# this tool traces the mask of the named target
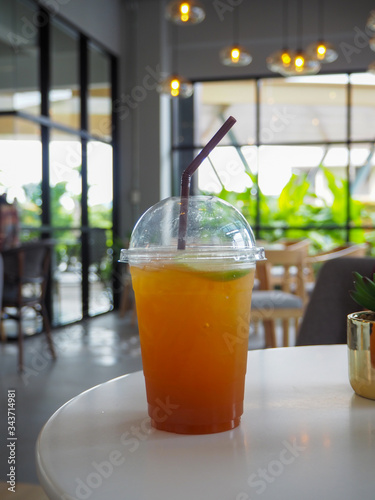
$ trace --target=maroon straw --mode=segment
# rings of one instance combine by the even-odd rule
[[[203,162],[236,122],[236,119],[230,116],[222,126],[183,172],[181,180],[181,201],[179,221],[178,248],[180,250],[184,250],[186,246],[186,236],[188,212],[188,201],[191,181],[191,177],[200,165]]]

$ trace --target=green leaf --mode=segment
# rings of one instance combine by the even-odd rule
[[[349,292],[351,297],[360,305],[364,308],[369,309],[375,312],[375,282],[366,277],[363,276],[357,272],[353,272],[354,280],[354,284],[355,290]],[[375,273],[372,279],[375,280]]]
[[[365,298],[357,292],[353,291],[351,291],[350,293],[349,291],[351,298],[361,306],[374,312],[375,312],[375,298],[369,299]]]
[[[355,288],[359,291],[360,290],[366,291],[367,290],[365,285],[363,281],[363,277],[357,272],[353,272],[354,280],[354,284]]]
[[[373,276],[373,280],[367,277],[363,277],[364,286],[365,285],[367,290],[371,291],[374,295],[375,297],[375,281],[374,283],[375,277],[375,273]]]

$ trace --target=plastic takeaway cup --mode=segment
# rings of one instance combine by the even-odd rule
[[[120,261],[129,263],[135,295],[149,414],[153,428],[184,434],[202,434],[226,431],[239,425],[243,410],[244,388],[247,358],[252,288],[256,261],[264,258],[264,249],[256,247],[252,230],[240,212],[228,203],[211,196],[194,196],[189,198],[185,250],[177,250],[179,218],[181,202],[180,198],[168,198],[158,203],[145,212],[134,228],[128,250],[122,250]]]

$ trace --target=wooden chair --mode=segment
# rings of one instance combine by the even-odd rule
[[[293,266],[290,266],[287,273],[285,275],[285,267],[281,265],[274,265],[271,270],[272,283],[275,288],[279,287],[285,291],[289,291],[295,294],[297,269]],[[276,243],[280,246],[279,250],[301,250],[305,255],[307,263],[311,242],[309,239],[296,240],[298,239],[281,239]],[[309,274],[305,268],[305,274]],[[271,247],[270,250],[274,250]]]
[[[266,261],[259,261],[257,264],[257,275],[260,285],[259,290],[253,290],[251,311],[252,319],[261,320],[264,326],[266,339],[266,347],[276,347],[275,320],[281,319],[283,326],[283,346],[289,346],[289,320],[293,319],[297,329],[299,320],[302,318],[307,299],[305,282],[306,282],[304,270],[306,261],[306,252],[304,248],[297,249],[273,250],[266,251]],[[282,266],[284,279],[279,290],[275,289],[272,274],[272,268],[275,266]],[[293,281],[295,285],[294,293],[289,289],[290,281],[288,277],[293,267]]]
[[[27,307],[33,308],[43,318],[43,328],[46,334],[48,344],[52,357],[56,357],[51,335],[51,329],[45,302],[45,297],[48,278],[51,255],[52,244],[50,240],[41,241],[28,243],[20,246],[3,251],[2,256],[4,264],[4,283],[2,309],[0,319],[0,324],[1,332],[3,332],[3,323],[4,317],[15,319],[18,323],[19,368],[22,372],[23,368],[23,340],[22,321],[23,309]],[[15,309],[15,313],[6,310],[10,308]]]

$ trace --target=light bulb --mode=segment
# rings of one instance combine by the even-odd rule
[[[320,44],[317,48],[317,54],[318,58],[323,58],[325,56],[327,49],[325,45],[324,44]]]
[[[248,50],[243,47],[238,45],[230,46],[223,48],[220,52],[220,59],[222,63],[227,66],[245,66],[251,63],[252,57]]]
[[[303,71],[303,70],[305,64],[305,60],[303,56],[298,54],[294,60],[294,64],[296,71]]]
[[[238,63],[240,56],[240,52],[238,48],[233,48],[231,52],[231,58],[233,63]]]
[[[176,0],[169,3],[166,9],[166,15],[167,19],[178,25],[184,25],[197,24],[201,22],[205,19],[205,11],[203,7],[199,1],[195,0],[184,1]]]
[[[324,63],[329,63],[333,62],[338,58],[338,54],[336,50],[332,44],[326,41],[320,40],[309,45],[306,50],[306,54],[311,57],[316,58],[319,62]]]
[[[281,56],[281,60],[284,66],[289,66],[291,62],[291,57],[289,53],[285,51],[286,52],[283,52]]]
[[[279,50],[273,53],[267,57],[266,62],[268,69],[273,72],[277,73],[281,73],[284,69],[288,69],[291,65],[292,60],[296,57],[294,52],[287,49],[282,49],[284,50]]]
[[[177,97],[179,95],[180,91],[180,83],[178,79],[175,78],[171,80],[170,85],[171,90],[171,94],[173,97]]]
[[[168,77],[160,83],[157,89],[159,93],[166,94],[172,96],[172,97],[185,98],[191,97],[193,93],[194,89],[193,85],[190,81],[183,77],[179,75],[174,75]]]
[[[185,23],[189,21],[189,17],[190,7],[188,3],[182,3],[180,6],[180,12],[181,16],[180,17],[182,22]]]
[[[292,76],[307,75],[312,75],[318,73],[321,67],[320,62],[315,58],[310,57],[310,56],[303,52],[299,51],[296,53],[288,52],[291,58],[291,62],[287,65],[283,64],[281,56],[282,58],[283,51],[279,51],[278,56],[271,61],[271,56],[267,59],[267,63],[268,67],[272,71],[277,72],[286,77]]]
[[[171,82],[171,88],[175,90],[178,90],[180,86],[180,83],[178,79],[172,79]]]

